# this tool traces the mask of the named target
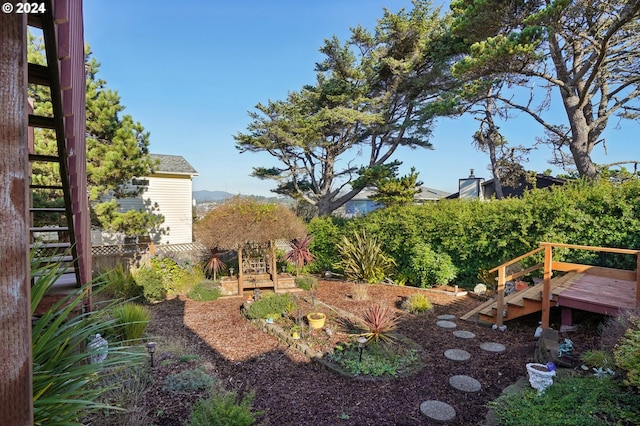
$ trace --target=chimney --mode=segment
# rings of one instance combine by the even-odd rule
[[[472,168],[471,167],[470,172],[469,178],[475,178],[474,173],[474,169]]]

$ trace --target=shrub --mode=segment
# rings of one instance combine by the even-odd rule
[[[149,268],[141,268],[135,274],[135,279],[138,285],[140,285],[143,289],[144,298],[150,302],[157,302],[162,301],[166,298],[167,290],[165,289],[161,273],[158,270]]]
[[[119,265],[112,269],[105,272],[100,279],[104,281],[104,294],[109,297],[114,298],[131,299],[143,296],[143,288],[136,283],[135,279],[129,270],[124,268],[120,263]]]
[[[151,258],[151,269],[157,271],[161,277],[164,289],[167,294],[186,294],[195,285],[205,279],[204,272],[204,268],[197,267],[193,262],[185,258],[183,259],[173,253],[168,255],[158,255]]]
[[[640,317],[635,317],[630,320],[631,324],[621,340],[618,346],[614,351],[615,364],[626,372],[625,383],[640,389]]]
[[[498,424],[507,425],[567,425],[640,424],[640,395],[622,387],[620,381],[610,377],[597,378],[593,376],[560,378],[541,395],[531,388],[523,392],[504,395],[489,404],[494,410],[498,418]]]
[[[142,337],[147,326],[151,318],[151,314],[148,308],[142,305],[134,303],[127,303],[122,305],[118,306],[111,310],[111,315],[116,321],[114,328],[117,334],[121,339],[126,341],[138,339]]]
[[[252,413],[254,394],[246,394],[240,399],[234,391],[222,394],[214,393],[210,398],[197,401],[192,408],[190,420],[187,426],[250,426],[255,424],[257,416],[263,413]]]
[[[295,282],[296,286],[304,290],[309,290],[317,288],[318,282],[317,278],[312,276],[306,275],[298,277],[295,278]]]
[[[246,313],[246,316],[250,319],[266,319],[270,317],[279,318],[283,312],[289,312],[297,308],[289,293],[285,294],[267,294],[258,300],[252,303]]]
[[[422,243],[417,243],[412,250],[411,265],[412,274],[416,277],[417,282],[421,288],[429,288],[435,285],[445,285],[452,281],[457,275],[457,269],[448,254],[440,253],[436,253],[429,245]]]
[[[395,261],[384,254],[381,247],[375,238],[366,235],[364,229],[361,233],[355,232],[352,235],[355,242],[344,236],[342,242],[337,246],[343,259],[336,265],[342,268],[346,277],[351,280],[372,283],[377,283],[382,281],[395,265]]]
[[[145,361],[145,354],[132,352],[117,342],[110,342],[107,358],[101,363],[86,362],[93,356],[103,353],[104,348],[80,349],[87,348],[87,336],[94,336],[112,326],[115,321],[102,318],[98,312],[71,314],[81,311],[85,295],[95,283],[99,289],[99,282],[93,282],[86,285],[62,299],[34,321],[32,330],[33,400],[33,424],[80,424],[81,418],[97,411],[109,411],[117,408],[99,401],[101,396],[118,386],[116,381],[109,382],[109,377],[119,373],[122,367],[140,364]],[[31,306],[32,315],[44,296],[61,274],[58,265],[52,267],[50,263],[43,267],[32,261],[31,275],[35,278],[31,291]]]
[[[314,254],[315,260],[310,266],[309,272],[316,273],[323,273],[331,268],[340,261],[340,255],[337,246],[344,232],[343,228],[346,220],[344,219],[331,216],[325,217],[317,217],[312,219],[309,224],[308,229],[309,234],[314,236],[309,245],[310,251]]]
[[[364,336],[370,341],[377,343],[380,341],[389,342],[395,339],[394,331],[397,326],[397,316],[389,311],[389,308],[378,305],[374,305],[367,309],[362,317],[367,330],[362,335]]]
[[[208,280],[204,280],[195,285],[187,294],[190,299],[197,301],[213,301],[221,296],[221,290],[219,286],[215,282]]]
[[[424,294],[420,293],[413,293],[408,298],[403,301],[402,306],[403,309],[411,313],[420,313],[428,311],[432,309],[432,305],[430,301]]]
[[[179,394],[182,393],[191,393],[205,390],[210,388],[214,383],[214,379],[200,368],[184,370],[178,373],[172,374],[166,376],[164,382],[163,390]]]
[[[588,350],[580,356],[581,361],[587,366],[591,368],[599,368],[604,369],[608,368],[613,369],[614,363],[613,355],[609,353],[602,350]]]

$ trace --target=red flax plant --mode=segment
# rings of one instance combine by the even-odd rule
[[[210,258],[204,268],[205,271],[209,276],[213,276],[213,280],[216,281],[217,274],[226,269],[226,263],[219,256],[224,252],[215,248],[210,251]]]
[[[363,316],[363,321],[367,331],[359,335],[366,337],[368,341],[389,343],[395,340],[396,336],[394,332],[398,324],[398,316],[394,313],[390,311],[388,307],[383,307],[379,305],[373,305],[366,310]]]
[[[296,266],[296,276],[299,276],[299,271],[305,264],[309,264],[315,260],[315,256],[309,251],[309,246],[313,236],[306,235],[305,237],[292,239],[290,243],[292,248],[285,255],[285,259]]]

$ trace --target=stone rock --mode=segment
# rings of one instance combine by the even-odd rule
[[[466,361],[471,358],[471,354],[468,352],[464,350],[460,349],[449,349],[444,352],[444,356],[448,359],[461,362]]]
[[[487,286],[484,284],[477,284],[474,288],[474,293],[478,295],[483,295],[487,293]]]
[[[462,339],[472,339],[476,337],[476,335],[472,332],[464,330],[457,330],[453,332],[453,334],[454,336]]]
[[[456,323],[451,321],[445,320],[440,320],[436,322],[436,325],[443,328],[449,328],[447,329],[455,328],[457,327]]]
[[[420,411],[426,416],[430,419],[437,422],[444,423],[450,422],[454,420],[456,416],[456,412],[454,408],[450,405],[446,403],[440,401],[432,400],[428,400],[420,404]]]
[[[501,353],[505,351],[506,350],[506,346],[502,344],[493,342],[485,342],[480,345],[480,348],[485,351],[495,353]]]
[[[446,320],[451,321],[456,319],[456,316],[451,314],[445,314],[437,316],[438,321],[439,320]]]
[[[466,392],[477,392],[481,390],[481,385],[479,381],[469,376],[463,375],[456,375],[449,378],[449,384],[454,388],[461,391]]]

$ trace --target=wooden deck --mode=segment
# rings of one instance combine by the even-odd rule
[[[573,281],[571,285],[564,289],[558,296],[557,306],[573,308],[608,315],[617,315],[620,310],[633,309],[636,307],[636,281],[631,281],[585,274],[574,274],[578,277]]]
[[[498,298],[486,302],[464,315],[460,319],[469,320],[476,318],[480,321],[500,325],[506,321],[536,312],[541,312],[543,327],[549,328],[549,308],[556,306],[563,308],[563,322],[571,319],[570,310],[577,309],[607,315],[617,315],[621,310],[632,309],[640,306],[640,297],[638,293],[640,286],[640,278],[637,271],[632,271],[552,261],[552,247],[560,247],[574,249],[601,251],[636,255],[640,262],[640,251],[636,250],[620,249],[547,243],[542,243],[540,248],[518,257],[492,270],[498,272]],[[541,283],[518,292],[503,296],[505,282],[519,277],[542,267],[544,268],[544,279]],[[545,260],[543,264],[539,264],[518,273],[507,275],[505,267],[545,249]],[[560,275],[552,278],[552,271],[561,271]]]

